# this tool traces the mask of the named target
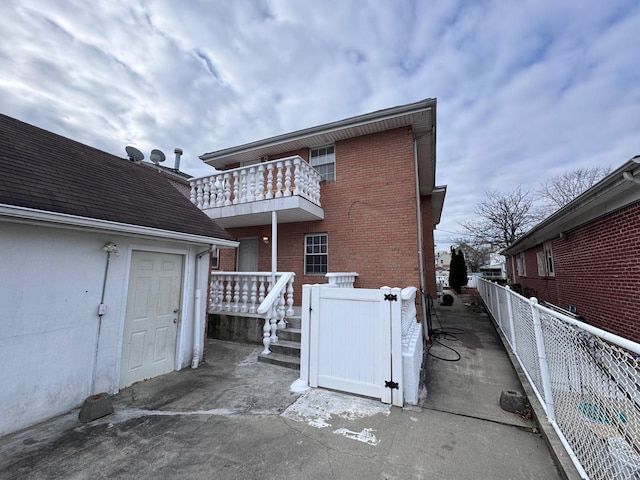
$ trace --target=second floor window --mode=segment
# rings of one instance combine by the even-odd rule
[[[312,149],[310,153],[310,165],[314,167],[322,176],[322,181],[335,180],[335,146],[328,146],[324,147]]]

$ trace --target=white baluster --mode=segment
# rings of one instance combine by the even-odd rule
[[[233,198],[232,202],[234,205],[239,203],[240,198],[240,188],[239,173],[237,170],[233,172]]]
[[[285,291],[283,290],[279,298],[278,303],[278,311],[277,309],[278,317],[277,328],[282,329],[286,328],[286,324],[284,320],[285,314]]]
[[[256,200],[264,200],[264,165],[260,164],[257,168],[256,185]]]
[[[224,205],[227,206],[231,205],[231,177],[232,176],[225,172],[224,177]]]
[[[197,203],[198,208],[202,209],[203,207],[203,200],[202,183],[202,179],[199,179],[196,181],[197,185],[197,200],[196,205]]]
[[[234,304],[232,308],[232,311],[237,313],[239,310],[240,295],[241,283],[240,278],[238,275],[234,276]]]
[[[284,191],[283,193],[285,197],[287,197],[291,196],[291,161],[287,159],[284,163],[285,167],[285,174]]]
[[[271,343],[277,343],[278,339],[277,332],[278,325],[277,324],[277,317],[278,313],[277,310],[277,306],[274,304],[271,309],[270,324],[270,333],[271,331],[270,339]]]
[[[240,172],[240,202],[238,203],[245,203],[247,200],[247,170],[243,168]]]
[[[257,276],[253,275],[251,278],[250,298],[250,302],[249,313],[256,313],[257,288]]]
[[[215,177],[215,182],[214,184],[216,207],[222,207],[224,204],[224,197],[223,178],[222,174]]]
[[[295,169],[294,170],[294,188],[293,195],[302,195],[301,186],[301,157],[295,157],[293,161]]]
[[[265,281],[266,277],[264,276],[260,276],[259,279],[259,289],[258,300],[258,304],[260,304],[264,301],[266,288],[265,287]]]
[[[203,209],[209,208],[210,204],[210,183],[209,179],[205,179],[207,180],[204,180],[203,191]]]
[[[193,181],[191,182],[190,183],[191,190],[190,193],[190,199],[191,203],[196,204],[197,204],[196,195],[196,183],[197,182]]]
[[[240,312],[245,313],[248,311],[248,306],[247,306],[249,298],[249,287],[248,283],[249,277],[244,275],[241,280],[242,284],[242,288],[241,303]]]
[[[270,334],[271,330],[270,323],[270,313],[268,313],[265,317],[265,322],[263,328],[263,341],[264,349],[261,354],[267,354],[271,353],[269,348],[270,342]]]
[[[275,198],[280,198],[282,197],[283,177],[283,163],[281,162],[277,162],[276,165],[276,189]]]
[[[294,291],[293,282],[294,282],[293,278],[288,282],[287,289],[287,310],[286,312],[287,316],[293,316],[294,314],[293,303],[294,305]]]
[[[255,196],[255,179],[256,173],[255,175],[256,170],[254,166],[249,169],[248,182],[248,196],[247,201],[252,202],[256,199]]]
[[[232,307],[232,293],[233,291],[232,276],[228,275],[225,278],[227,283],[226,284],[226,303],[225,310],[227,311],[231,311]]]
[[[216,282],[217,286],[217,292],[218,296],[217,303],[217,310],[221,311],[223,310],[224,300],[224,281],[223,277],[218,277]]]
[[[266,199],[272,199],[273,197],[273,171],[274,167],[273,163],[269,163],[268,165],[267,163],[267,186]]]

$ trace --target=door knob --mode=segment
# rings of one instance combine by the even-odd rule
[[[175,324],[177,324],[177,320],[175,317],[173,320],[174,325]]]
[[[173,313],[178,313],[179,312],[179,308],[175,308],[173,311]]]

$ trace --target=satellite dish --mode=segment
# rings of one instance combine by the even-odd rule
[[[144,154],[133,146],[126,146],[126,148],[125,149],[130,161],[139,162],[143,160],[144,158]]]
[[[158,164],[165,161],[166,158],[164,153],[161,151],[157,149],[153,149],[151,152],[150,156],[150,160],[157,165]]]

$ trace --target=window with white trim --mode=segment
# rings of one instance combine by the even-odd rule
[[[310,154],[310,165],[314,167],[322,176],[322,181],[335,180],[335,147],[332,145],[319,148],[311,149]]]
[[[326,274],[328,271],[328,236],[325,232],[321,234],[305,234],[305,244],[304,267],[305,275],[315,275]]]
[[[519,253],[516,258],[516,265],[517,275],[521,277],[526,276],[526,265],[524,251],[523,253]]]
[[[215,248],[211,253],[211,262],[210,266],[212,270],[218,270],[219,268],[219,249]]]

